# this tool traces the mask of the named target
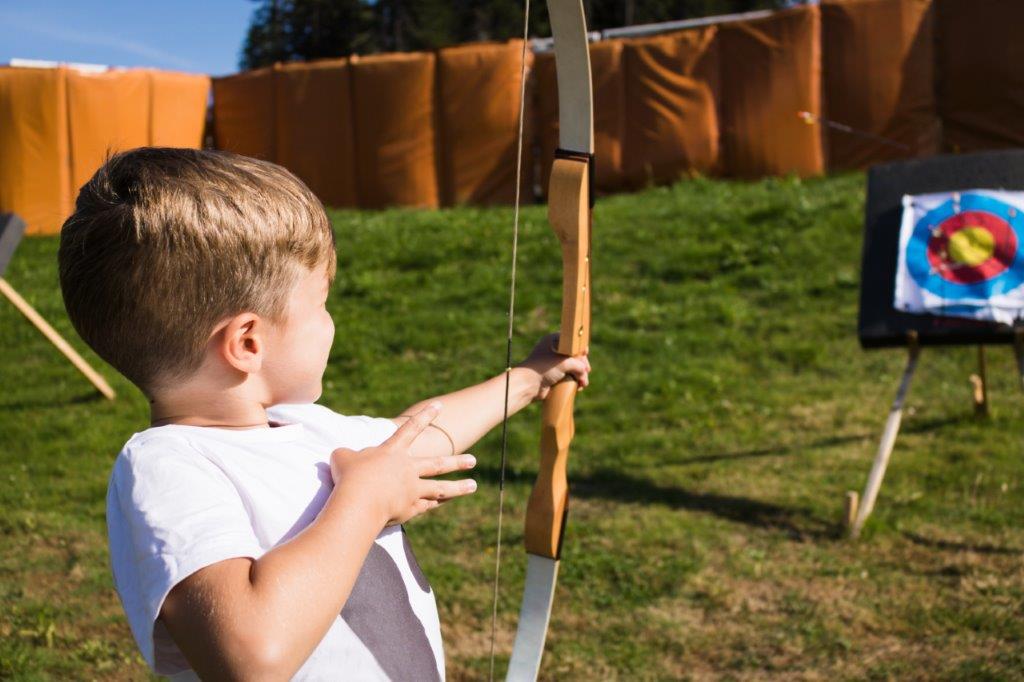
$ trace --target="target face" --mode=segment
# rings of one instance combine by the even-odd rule
[[[943,203],[924,214],[915,224],[904,254],[907,270],[918,286],[949,303],[986,300],[1008,293],[1024,284],[1024,217],[1019,209],[990,195],[965,193],[961,195],[954,194]]]

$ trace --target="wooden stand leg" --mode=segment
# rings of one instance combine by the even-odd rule
[[[984,417],[988,416],[987,389],[986,364],[984,345],[979,345],[977,354],[978,360],[978,373],[970,375],[973,391],[973,398],[975,416]]]
[[[847,491],[844,505],[843,524],[847,529],[852,528],[855,521],[859,505],[859,497],[857,491]]]
[[[109,385],[70,345],[67,341],[56,332],[13,288],[7,281],[0,277],[0,290],[15,306],[59,351],[66,356],[77,369],[107,398],[112,400],[115,396],[115,392]]]
[[[1017,362],[1020,379],[1021,388],[1024,390],[1024,328],[1016,329],[1015,337],[1014,350]]]
[[[857,538],[872,511],[896,441],[901,422],[904,404],[917,363],[920,350],[915,336],[910,341],[908,362],[888,417],[881,441],[850,531],[852,537]]]

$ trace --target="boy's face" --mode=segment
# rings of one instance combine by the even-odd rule
[[[333,320],[326,307],[329,290],[327,266],[323,265],[311,271],[303,271],[289,297],[287,319],[285,325],[273,326],[268,341],[267,353],[263,368],[267,384],[273,392],[273,404],[315,402],[322,393],[322,377],[327,364],[335,330]]]

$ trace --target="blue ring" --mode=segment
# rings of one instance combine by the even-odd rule
[[[1024,217],[1020,209],[985,195],[966,193],[960,197],[959,210],[955,209],[953,199],[948,200],[922,217],[915,226],[906,250],[906,263],[911,276],[920,287],[940,297],[951,300],[974,299],[986,299],[1007,293],[1024,283]],[[1007,222],[1017,238],[1017,249],[1013,261],[1005,271],[987,280],[967,284],[951,282],[933,271],[927,256],[927,248],[934,229],[944,221],[957,214],[966,211],[981,211],[989,213]]]

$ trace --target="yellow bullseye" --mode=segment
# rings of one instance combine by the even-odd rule
[[[948,257],[954,262],[970,267],[979,265],[991,258],[994,252],[995,240],[993,235],[988,229],[977,226],[969,226],[957,231],[949,238],[948,247]]]

